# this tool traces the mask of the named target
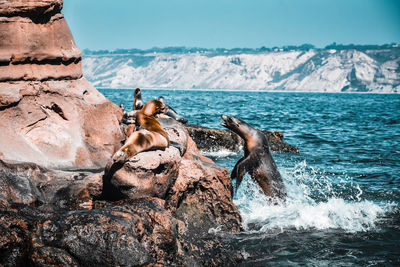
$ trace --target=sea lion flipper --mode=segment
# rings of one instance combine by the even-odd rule
[[[244,159],[244,158],[239,162],[237,164],[237,168],[236,172],[237,174],[236,181],[235,192],[237,192],[238,188],[240,185],[243,179],[243,177],[246,172],[246,167],[248,160],[248,158]]]
[[[232,180],[237,178],[238,176],[238,165],[245,159],[244,157],[240,159],[239,160],[235,165],[231,173],[231,178]]]

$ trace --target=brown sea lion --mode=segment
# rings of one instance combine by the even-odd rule
[[[135,131],[138,130],[136,125],[134,124],[129,124],[129,126],[128,124],[124,130],[124,133],[127,138]]]
[[[275,197],[282,198],[286,196],[284,185],[276,164],[271,154],[269,146],[268,138],[261,132],[257,130],[242,120],[236,117],[222,115],[221,117],[224,122],[221,125],[229,129],[239,135],[244,141],[244,157],[237,162],[231,173],[231,178],[236,180],[236,191],[239,186],[245,173],[248,172],[252,178],[257,182],[267,197]]]
[[[124,132],[127,137],[131,135],[133,131],[138,130],[138,127],[136,126],[137,112],[142,109],[144,104],[141,95],[141,90],[140,88],[136,88],[134,92],[133,109],[132,111],[128,112],[124,111],[123,122],[123,123],[129,125],[125,128]],[[122,103],[120,106],[121,107]]]
[[[140,88],[136,88],[134,92],[133,109],[133,111],[142,109],[144,105],[144,103],[142,99],[141,93],[141,89]]]
[[[137,114],[137,123],[142,128],[137,131],[132,132],[124,144],[113,156],[113,162],[125,162],[137,154],[144,151],[158,149],[166,149],[170,144],[169,137],[155,117],[155,115],[165,112],[167,108],[163,103],[157,100],[151,100],[144,105],[144,106]]]

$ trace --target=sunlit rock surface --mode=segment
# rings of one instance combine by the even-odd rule
[[[232,201],[232,185],[227,169],[216,165],[209,159],[201,155],[183,125],[163,122],[170,139],[179,143],[178,147],[170,147],[163,151],[159,150],[140,153],[111,174],[100,170],[94,171],[76,170],[66,171],[46,169],[35,164],[0,162],[0,251],[0,264],[15,266],[23,264],[34,265],[103,265],[107,266],[124,265],[144,265],[148,264],[209,266],[234,265],[242,260],[242,256],[224,243],[223,236],[214,234],[216,230],[228,233],[234,233],[241,230],[241,219],[238,209]]]
[[[0,1],[0,122],[1,126],[0,141],[0,159],[36,163],[42,166],[62,168],[93,168],[103,166],[118,147],[123,135],[117,126],[122,117],[122,113],[118,107],[109,101],[83,78],[81,67],[81,51],[76,47],[71,33],[61,11],[63,2],[59,0],[35,1],[15,1]]]

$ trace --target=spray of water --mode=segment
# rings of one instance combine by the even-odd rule
[[[207,157],[210,157],[214,159],[219,159],[228,157],[235,156],[239,153],[238,152],[234,152],[226,149],[220,149],[222,150],[214,151],[203,151],[202,149],[201,154]]]
[[[378,220],[390,208],[390,204],[378,204],[361,198],[363,193],[358,184],[354,183],[351,178],[345,176],[325,175],[315,170],[304,161],[289,169],[281,170],[287,192],[287,197],[285,201],[270,202],[262,193],[259,187],[247,174],[233,200],[241,212],[245,229],[249,231],[260,231],[265,232],[290,229],[341,229],[347,232],[367,231],[375,227]]]

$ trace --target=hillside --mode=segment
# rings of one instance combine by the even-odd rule
[[[363,50],[349,49],[338,50],[332,49],[318,49],[306,51],[270,51],[262,52],[230,51],[180,52],[156,52],[115,54],[117,53],[98,54],[88,54],[83,57],[83,68],[85,77],[97,87],[114,88],[129,88],[133,87],[154,88],[199,89],[265,90],[297,91],[340,92],[379,92],[396,93],[400,92],[400,47],[392,48]]]

